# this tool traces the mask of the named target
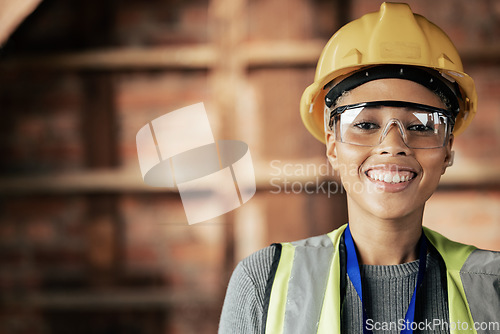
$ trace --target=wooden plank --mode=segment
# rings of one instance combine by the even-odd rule
[[[216,61],[216,50],[212,45],[200,45],[159,47],[141,48],[114,48],[98,49],[72,53],[63,53],[47,55],[38,55],[20,56],[13,59],[6,59],[0,62],[0,69],[23,69],[56,70],[105,70],[136,69],[163,68],[188,69],[203,69],[212,67]]]
[[[249,42],[238,49],[238,56],[250,67],[285,67],[305,65],[314,66],[317,62],[321,52],[325,44],[325,40],[310,40],[306,41],[287,41],[265,42]]]
[[[98,169],[79,172],[70,172],[47,175],[0,177],[0,196],[51,195],[85,194],[92,193],[153,193],[178,196],[177,190],[173,188],[150,187],[144,183],[137,169]],[[496,170],[489,168],[470,167],[461,169],[457,166],[449,169],[440,182],[442,189],[476,188],[481,189],[489,188],[496,189],[500,188],[500,173]],[[270,180],[275,177],[281,177],[276,175],[276,169],[272,169],[266,164],[254,163],[257,191],[265,191],[274,190]],[[308,182],[316,182],[316,176],[319,181],[336,181],[330,176],[311,174],[303,175],[299,172],[294,173],[291,167],[287,168],[286,181],[290,183],[297,182],[304,184]],[[288,166],[304,166],[315,162],[310,161],[287,161]],[[454,172],[452,168],[457,168]]]
[[[210,85],[213,90],[213,98],[214,109],[218,111],[221,126],[219,132],[214,135],[218,138],[234,138],[235,133],[236,119],[234,112],[237,108],[237,93],[242,88],[245,81],[246,62],[235,53],[246,36],[246,0],[209,0],[209,23],[213,32],[212,39],[218,54],[217,60],[213,65],[210,78]],[[230,276],[234,267],[236,250],[234,225],[236,221],[234,210],[224,214],[225,225],[224,230],[224,265],[221,273],[225,281],[229,281]],[[221,289],[220,294],[224,296],[224,289]]]
[[[27,294],[21,297],[17,296],[3,296],[0,300],[3,305],[13,306],[18,305],[37,307],[47,309],[76,310],[99,310],[112,309],[114,310],[123,308],[127,309],[132,308],[136,309],[141,308],[146,309],[194,303],[207,306],[216,304],[220,301],[215,296],[205,295],[196,292],[188,293],[162,289],[138,289],[134,290],[98,291],[66,292],[62,293],[56,292],[51,292]]]
[[[47,175],[23,176],[4,176],[0,178],[0,195],[5,196],[36,195],[55,195],[76,194],[99,193],[122,193],[139,192],[154,193],[156,192],[164,194],[174,193],[173,189],[151,187],[145,184],[142,179],[139,171],[135,171],[119,169],[95,169],[78,172],[70,172]]]
[[[228,54],[212,44],[200,44],[196,45],[169,46],[142,48],[115,48],[97,49],[73,53],[63,53],[44,55],[35,55],[19,56],[14,59],[4,59],[0,61],[0,70],[18,69],[39,70],[104,70],[108,71],[119,70],[168,69],[210,69],[216,67],[218,62],[228,60]],[[238,61],[248,67],[278,67],[315,66],[326,41],[319,40],[289,41],[266,41],[237,43],[233,49]],[[491,46],[487,47],[470,49],[466,48],[459,51],[464,63],[487,62],[500,62],[500,47]]]

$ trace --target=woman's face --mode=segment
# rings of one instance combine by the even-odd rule
[[[429,149],[412,149],[405,144],[397,126],[393,126],[379,145],[372,147],[360,146],[346,143],[336,142],[334,134],[328,131],[326,135],[327,155],[333,167],[338,171],[343,185],[346,190],[350,215],[355,211],[378,217],[382,219],[397,219],[416,214],[422,214],[425,203],[435,190],[442,175],[447,167],[451,156],[452,135],[444,147]],[[354,104],[363,102],[389,100],[412,102],[443,108],[444,104],[439,97],[423,86],[411,81],[399,79],[382,79],[366,83],[350,91],[341,101],[340,105]],[[397,117],[401,110],[387,107],[381,107],[380,112],[387,113],[387,119]]]

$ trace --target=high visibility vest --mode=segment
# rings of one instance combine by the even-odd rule
[[[277,268],[272,272],[270,281],[271,287],[267,309],[264,313],[264,334],[295,333],[341,334],[340,275],[339,243],[346,224],[331,233],[291,243],[281,243],[281,252]],[[429,241],[440,254],[446,266],[449,315],[449,327],[451,333],[491,333],[491,327],[484,329],[491,322],[491,326],[500,321],[500,252],[486,251],[470,246],[451,241],[438,233],[424,227],[424,232]]]

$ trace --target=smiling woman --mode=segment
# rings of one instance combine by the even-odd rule
[[[425,203],[435,190],[450,160],[453,137],[445,135],[446,143],[441,139],[440,147],[412,149],[406,143],[402,134],[410,132],[410,125],[400,133],[401,127],[388,122],[389,127],[378,145],[370,146],[355,145],[337,141],[331,130],[326,132],[327,155],[334,168],[339,170],[343,185],[359,183],[363,185],[362,190],[348,193],[349,219],[352,231],[359,225],[358,221],[372,220],[376,217],[385,219],[392,218],[408,219],[411,223],[398,223],[413,239],[410,243],[418,241],[420,234],[423,211]],[[366,83],[352,90],[350,94],[343,99],[345,105],[370,101],[385,100],[417,103],[433,107],[442,107],[442,103],[436,95],[425,87],[412,81],[399,79],[381,79]],[[394,119],[406,124],[409,111],[399,111],[391,107],[381,107],[374,111],[371,116],[389,120]],[[370,231],[370,227],[377,231],[387,225],[391,226],[395,223],[382,220],[379,227],[377,223],[361,225],[366,236],[373,236],[374,231]],[[393,178],[407,178],[408,181],[394,183]],[[388,253],[397,256],[393,245]],[[399,241],[402,235],[399,230],[395,236]],[[375,192],[374,188],[383,189],[385,192]],[[364,133],[359,136],[371,137],[369,133]],[[377,180],[369,175],[377,176]],[[381,259],[387,259],[384,255]],[[392,263],[400,261],[388,261]]]
[[[433,231],[422,227],[424,208],[453,159],[452,149],[454,138],[468,126],[476,111],[476,94],[474,82],[463,70],[457,51],[444,32],[421,16],[412,13],[407,4],[383,3],[379,12],[368,14],[340,29],[328,42],[319,60],[314,83],[305,89],[301,102],[301,116],[308,130],[319,140],[326,143],[326,154],[332,166],[339,174],[347,195],[349,223],[328,234],[290,243],[275,244],[250,256],[238,265],[230,282],[221,319],[219,333],[369,333],[380,330],[386,333],[412,333],[415,328],[422,328],[421,333],[457,333],[456,322],[478,334],[473,325],[480,322],[495,322],[500,311],[500,254],[453,242]],[[414,325],[435,321],[450,325],[437,328],[424,328]],[[402,327],[374,328],[373,323],[406,324]]]

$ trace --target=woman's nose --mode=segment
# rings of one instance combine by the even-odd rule
[[[405,141],[405,134],[401,124],[395,120],[391,120],[386,126],[384,130],[381,135],[380,142],[377,148],[380,154],[403,155],[408,155],[410,150]]]

